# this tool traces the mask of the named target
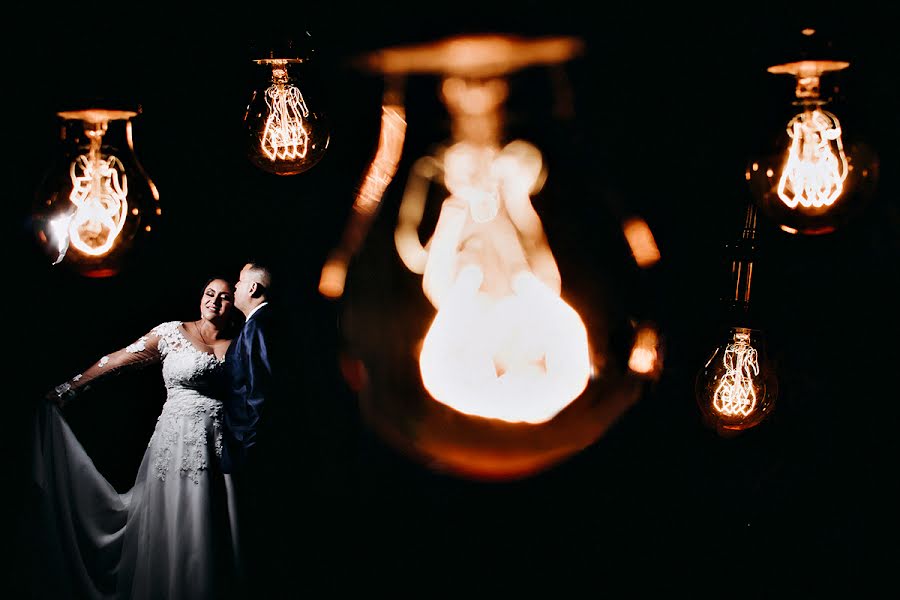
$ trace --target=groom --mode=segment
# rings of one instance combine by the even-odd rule
[[[222,471],[232,474],[237,500],[239,568],[243,571],[243,586],[251,586],[257,591],[273,580],[266,571],[271,568],[270,545],[265,538],[270,535],[279,500],[273,490],[279,443],[273,425],[280,408],[277,401],[280,353],[274,339],[280,328],[276,323],[276,309],[269,305],[273,280],[271,269],[261,262],[252,261],[245,264],[234,287],[234,305],[246,316],[243,328],[230,345],[225,355],[226,387],[223,403],[224,439],[222,458]]]
[[[249,462],[256,462],[258,435],[266,402],[274,389],[272,361],[272,309],[269,304],[272,282],[270,268],[258,262],[248,262],[244,266],[234,287],[234,306],[244,314],[245,321],[241,331],[230,345],[225,355],[226,381],[226,397],[223,403],[224,422],[227,438],[223,454],[223,470],[227,473],[242,472]]]

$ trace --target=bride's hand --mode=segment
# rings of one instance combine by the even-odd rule
[[[71,390],[71,386],[67,383],[64,383],[46,392],[45,399],[55,404],[60,408],[63,408],[68,401],[74,396],[74,392]]]

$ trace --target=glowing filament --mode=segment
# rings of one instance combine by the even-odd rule
[[[424,386],[435,400],[465,414],[514,422],[541,423],[551,419],[581,394],[587,384],[590,368],[586,329],[578,314],[532,274],[523,271],[513,280],[513,294],[497,298],[479,291],[484,274],[478,267],[470,266],[461,271],[424,339],[420,356],[420,370]]]
[[[276,82],[265,91],[265,99],[269,112],[261,139],[260,148],[270,160],[292,160],[306,157],[309,139],[309,134],[304,125],[304,119],[310,114],[299,89],[292,85]]]
[[[841,128],[838,119],[830,113],[817,109],[799,114],[788,123],[787,132],[792,140],[788,158],[779,181],[777,191],[784,204],[793,209],[799,205],[804,208],[818,208],[832,205],[843,191],[843,185],[848,173],[848,162],[843,149]]]
[[[732,343],[727,345],[723,358],[723,363],[725,371],[721,381],[714,394],[713,405],[716,411],[725,416],[748,416],[755,410],[757,402],[756,386],[753,378],[759,374],[759,368],[757,350],[750,345],[750,337],[748,333],[736,332]]]
[[[396,235],[398,251],[410,270],[423,273],[423,289],[438,311],[423,341],[419,361],[423,385],[435,400],[465,414],[513,422],[542,423],[552,419],[582,393],[588,383],[591,367],[586,328],[577,312],[560,298],[560,275],[529,194],[542,175],[542,160],[536,148],[518,140],[502,149],[460,142],[446,151],[443,164],[444,183],[451,194],[444,202],[433,235],[424,247],[415,232],[422,213],[424,186],[408,186]]]
[[[92,148],[90,155],[80,155],[71,165],[70,174],[73,185],[69,198],[76,208],[67,223],[69,243],[83,253],[92,256],[103,255],[110,250],[125,224],[128,211],[127,192],[127,179],[122,162],[113,155],[103,159],[98,151]],[[61,253],[65,244],[61,236],[58,242]],[[53,226],[56,235],[59,227]]]

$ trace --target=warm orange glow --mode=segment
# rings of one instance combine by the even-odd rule
[[[376,212],[384,192],[391,181],[399,163],[406,132],[405,109],[399,105],[382,105],[382,115],[379,142],[374,158],[368,170],[355,200],[353,208],[356,213],[369,217],[373,216]]]
[[[719,414],[730,417],[735,416],[747,416],[755,411],[757,404],[757,384],[754,379],[759,375],[760,368],[758,362],[757,350],[750,345],[750,333],[739,329],[735,331],[733,342],[727,345],[722,358],[725,372],[715,392],[713,400],[713,407]]]
[[[463,269],[448,292],[424,340],[420,357],[420,368],[423,384],[434,399],[462,413],[511,422],[541,423],[550,420],[582,393],[588,383],[590,368],[586,328],[578,314],[531,273],[522,272],[513,277],[511,294],[499,297],[480,291],[485,275],[479,267],[472,265]]]
[[[625,221],[623,228],[624,234],[637,264],[642,268],[647,268],[657,263],[660,259],[660,253],[649,225],[642,218],[634,217]]]
[[[641,329],[635,322],[622,323],[625,312],[612,312],[604,297],[615,288],[573,281],[567,268],[580,266],[560,261],[551,249],[542,209],[555,216],[569,211],[539,194],[547,175],[540,151],[507,130],[506,100],[516,87],[508,84],[505,75],[524,66],[559,63],[580,48],[578,40],[522,40],[505,36],[455,37],[441,42],[379,51],[364,58],[366,65],[384,75],[399,77],[419,73],[437,74],[449,129],[432,154],[411,158],[398,212],[374,223],[378,234],[349,272],[346,293],[347,358],[340,364],[348,385],[359,394],[359,409],[365,421],[386,441],[436,471],[481,480],[511,480],[534,474],[585,448],[605,432],[640,395],[649,376],[627,370],[619,333]],[[572,100],[562,68],[552,70],[552,82],[559,95],[552,108],[555,119],[571,117]],[[399,262],[380,253],[385,225],[392,228]],[[652,343],[641,343],[637,353],[647,350],[644,366],[652,369]],[[516,109],[511,120],[528,130],[525,116]],[[561,248],[574,248],[570,240],[549,238]],[[583,256],[592,265],[608,262],[600,257]],[[328,262],[323,270],[323,277],[338,265]],[[564,291],[560,270],[568,277]]]
[[[460,141],[443,154],[443,181],[450,195],[444,202],[432,237],[422,246],[417,230],[427,187],[423,183],[407,187],[395,236],[398,253],[411,271],[423,274],[423,290],[438,311],[423,341],[419,361],[423,384],[434,399],[464,414],[520,423],[543,423],[553,418],[584,391],[592,369],[585,325],[576,311],[560,298],[561,277],[537,215],[530,201],[530,194],[542,179],[543,167],[540,151],[524,141],[514,141],[502,149]],[[420,163],[422,171],[436,168],[436,162]]]
[[[792,75],[798,78],[811,78],[818,77],[825,72],[842,70],[849,67],[849,62],[844,61],[824,60],[802,60],[793,62],[770,66],[767,71],[773,74],[787,74]]]
[[[379,143],[374,157],[360,187],[353,205],[353,210],[339,245],[329,256],[321,272],[318,290],[324,296],[330,298],[338,298],[343,295],[349,259],[355,254],[365,234],[378,211],[383,194],[393,178],[398,166],[406,132],[405,110],[397,98],[390,98],[396,93],[389,88],[383,105]]]
[[[75,205],[75,212],[69,217],[67,231],[70,244],[79,251],[90,256],[99,256],[107,253],[112,247],[126,220],[128,210],[127,193],[127,178],[121,161],[114,156],[100,157],[99,133],[96,138],[96,148],[92,138],[92,146],[89,155],[81,155],[70,165],[70,175],[73,187],[68,199]]]
[[[87,109],[83,110],[58,112],[57,115],[63,119],[68,120],[78,120],[82,121],[86,124],[104,126],[110,121],[117,120],[127,120],[137,116],[138,112],[128,111],[104,109]]]
[[[843,148],[840,123],[834,115],[818,108],[800,113],[788,124],[787,131],[792,140],[787,160],[782,172],[777,189],[779,198],[790,208],[819,208],[832,205],[841,195],[848,172],[848,162]]]
[[[492,77],[503,75],[529,65],[558,63],[569,59],[581,53],[583,45],[580,40],[570,37],[549,37],[541,39],[526,39],[515,36],[486,34],[454,37],[426,44],[384,49],[363,57],[363,65],[367,68],[387,74],[434,73],[472,77]]]
[[[510,293],[510,277],[522,270],[530,271],[558,295],[561,287],[559,272],[546,239],[538,216],[531,204],[529,194],[541,178],[542,162],[540,153],[534,146],[522,141],[514,141],[501,150],[463,142],[455,144],[444,153],[443,182],[451,194],[444,202],[433,235],[425,247],[419,240],[417,230],[418,222],[400,221],[395,234],[398,252],[410,271],[423,273],[423,290],[434,305],[439,308],[444,293],[452,286],[458,270],[468,264],[479,264],[485,271],[485,284],[496,294]],[[408,209],[410,205],[421,205],[422,199],[413,195],[425,189],[408,187],[401,206],[401,214],[419,212]]]
[[[324,297],[335,299],[343,295],[345,285],[347,270],[347,264],[346,260],[329,260],[323,267],[320,276],[320,281],[318,286],[318,290]]]
[[[821,76],[827,72],[843,70],[849,66],[849,62],[830,60],[802,60],[768,67],[768,72],[775,74],[789,74],[796,78],[795,92],[797,103],[803,105],[804,111],[796,116],[787,124],[787,133],[792,141],[777,184],[777,195],[787,208],[803,211],[823,212],[839,199],[844,190],[844,184],[848,174],[848,160],[844,152],[841,127],[837,117],[821,108]],[[813,35],[816,30],[806,29],[804,35]]]
[[[260,148],[270,160],[292,160],[306,157],[309,140],[309,134],[303,121],[309,116],[309,111],[299,89],[288,82],[286,65],[273,60],[273,84],[265,91],[265,99],[269,112],[260,140]]]
[[[399,257],[407,268],[414,273],[423,274],[428,258],[428,252],[421,243],[418,230],[423,215],[430,182],[441,173],[441,162],[434,157],[428,156],[419,159],[414,163],[408,179],[399,211],[397,224],[394,237],[395,244]]]
[[[117,273],[117,271],[113,269],[105,268],[107,269],[96,269],[85,273],[86,277],[96,278],[100,279],[101,278],[111,277]]]
[[[653,373],[657,371],[659,366],[659,337],[654,327],[644,326],[637,330],[636,337],[628,363],[629,368],[632,372],[645,375]]]
[[[129,210],[128,199],[128,180],[124,166],[120,159],[102,151],[103,138],[107,131],[109,122],[115,120],[126,120],[126,129],[130,145],[130,118],[136,116],[136,112],[102,109],[86,109],[86,110],[58,112],[62,119],[82,121],[90,144],[87,153],[77,156],[70,166],[69,173],[72,184],[69,200],[74,207],[73,211],[57,216],[49,222],[49,229],[59,254],[54,264],[61,263],[70,247],[88,256],[103,256],[111,250],[125,225]],[[131,212],[138,215],[138,210],[135,206]]]
[[[118,273],[125,257],[140,240],[144,231],[160,212],[157,204],[151,208],[150,196],[157,203],[160,195],[134,154],[131,117],[137,116],[135,112],[94,108],[85,110],[57,112],[57,116],[66,121],[60,129],[60,138],[63,142],[63,160],[55,163],[39,188],[33,216],[36,227],[40,229],[38,239],[54,265],[63,264],[85,276],[104,277],[103,273]]]

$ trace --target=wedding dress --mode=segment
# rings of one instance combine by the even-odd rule
[[[41,493],[41,515],[49,548],[40,559],[47,576],[65,577],[71,587],[70,596],[104,599],[202,599],[222,597],[233,580],[236,551],[234,497],[230,478],[219,470],[222,442],[221,402],[211,395],[225,364],[214,355],[200,350],[186,336],[180,321],[162,323],[134,343],[107,357],[56,389],[59,393],[72,396],[99,378],[131,368],[160,363],[167,395],[132,488],[121,495],[98,471],[55,405],[47,401],[39,410],[36,427],[34,476]]]

